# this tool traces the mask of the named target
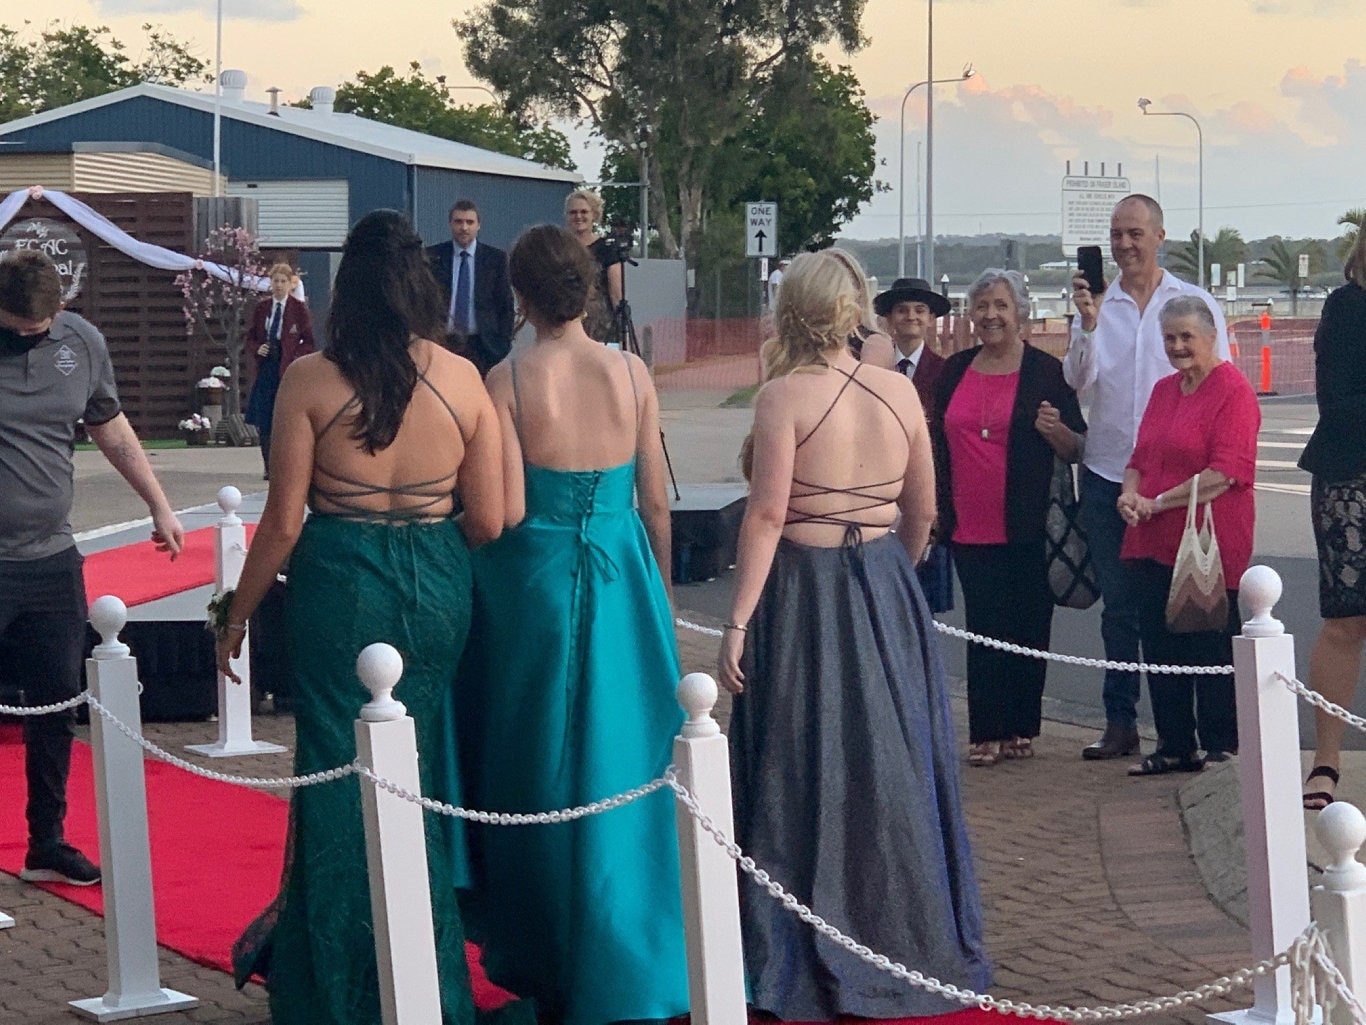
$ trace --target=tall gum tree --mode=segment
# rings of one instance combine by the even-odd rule
[[[692,255],[693,241],[702,221],[708,184],[723,146],[742,132],[768,71],[788,56],[809,54],[816,46],[835,41],[848,53],[864,45],[859,29],[865,0],[489,0],[453,25],[463,42],[466,66],[503,96],[508,111],[532,110],[589,123],[608,144],[635,151],[644,143],[654,209],[667,212],[654,223],[665,256]],[[661,153],[672,162],[668,177],[661,173]]]

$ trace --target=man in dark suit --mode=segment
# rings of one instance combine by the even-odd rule
[[[932,290],[925,280],[913,278],[899,278],[887,290],[874,297],[874,310],[882,319],[893,342],[897,371],[911,378],[927,417],[934,407],[933,396],[946,360],[925,343],[934,338],[936,321],[949,312],[950,305],[946,297]],[[932,533],[932,543],[927,547],[924,558],[917,570],[926,599],[932,612],[944,612],[953,610],[952,560],[949,548]]]
[[[874,297],[874,310],[883,320],[894,345],[898,371],[910,377],[927,413],[932,407],[932,396],[946,359],[924,343],[934,337],[936,320],[949,312],[950,304],[944,296],[932,290],[925,280],[913,278],[898,278],[890,288]]]
[[[471,360],[483,376],[510,352],[513,329],[513,301],[504,251],[477,240],[480,224],[477,206],[470,199],[460,199],[450,208],[449,219],[452,239],[428,248],[426,252],[438,283],[442,287],[447,317],[448,345]]]

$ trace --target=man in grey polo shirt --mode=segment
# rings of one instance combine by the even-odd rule
[[[101,333],[77,314],[60,311],[62,285],[54,265],[38,251],[18,251],[0,258],[0,496],[0,649],[6,653],[2,674],[20,684],[30,705],[57,704],[78,694],[87,615],[80,557],[69,522],[74,480],[72,456],[79,420],[104,455],[148,505],[153,521],[152,539],[174,559],[183,542],[183,530],[168,503],[133,430],[120,408],[107,347]],[[25,719],[28,849],[21,879],[89,885],[100,881],[100,870],[64,839],[65,797],[75,719],[74,709]]]

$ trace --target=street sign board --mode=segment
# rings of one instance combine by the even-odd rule
[[[1308,253],[1300,253],[1298,256],[1298,277],[1303,280],[1309,277],[1309,269],[1310,258]]]
[[[1109,242],[1110,219],[1114,206],[1132,192],[1129,179],[1125,177],[1067,176],[1062,179],[1062,248],[1065,257],[1072,257],[1078,245],[1101,245],[1106,257],[1110,257]]]
[[[777,204],[773,202],[748,202],[746,206],[746,256],[753,258],[771,257],[777,254]]]

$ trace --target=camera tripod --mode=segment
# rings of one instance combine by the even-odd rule
[[[623,297],[613,313],[613,326],[611,342],[623,351],[642,357],[629,303],[625,297],[626,285],[626,264],[637,265],[624,255],[620,263],[622,270],[622,285]],[[675,501],[680,501],[681,497],[667,446],[664,432],[661,425],[660,432],[660,440]]]

